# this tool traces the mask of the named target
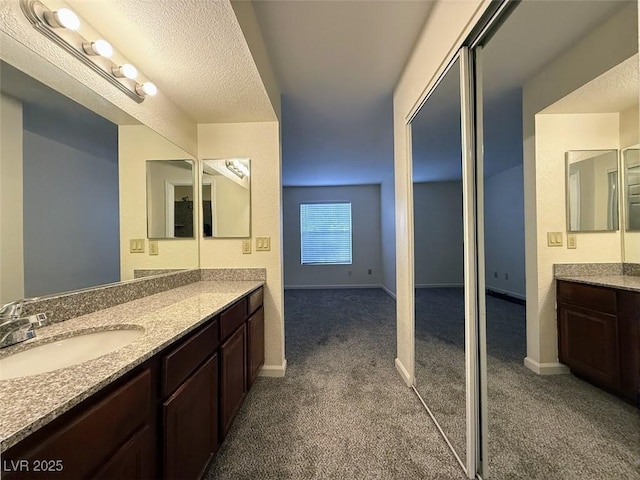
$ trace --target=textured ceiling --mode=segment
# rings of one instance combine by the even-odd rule
[[[197,0],[67,0],[68,4],[82,17],[111,42],[116,49],[157,85],[161,95],[167,96],[197,123],[226,123],[276,120],[275,114],[229,0],[206,1]]]

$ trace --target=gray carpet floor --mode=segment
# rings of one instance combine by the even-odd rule
[[[589,479],[640,479],[640,410],[572,375],[538,376],[523,366],[523,359],[526,355],[525,330],[525,306],[487,296],[488,405],[489,415],[489,471],[483,477],[494,479],[531,479],[552,480]],[[458,453],[464,458],[465,451],[464,358],[463,289],[421,289],[416,291],[416,378],[417,388],[434,413]]]
[[[395,302],[380,290],[287,290],[285,294],[285,317],[287,373],[284,378],[258,378],[205,478],[214,479],[464,479],[463,473],[414,393],[404,385],[395,369],[396,341]]]

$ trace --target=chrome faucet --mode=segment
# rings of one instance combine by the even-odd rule
[[[46,314],[42,313],[21,317],[23,308],[25,304],[36,300],[39,298],[31,298],[27,299],[23,299],[8,303],[4,305],[0,308],[0,349],[35,337],[35,328],[43,325],[46,320]]]

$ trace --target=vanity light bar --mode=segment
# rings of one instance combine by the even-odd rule
[[[249,176],[249,171],[247,167],[243,163],[238,160],[226,160],[225,163],[226,167],[240,178],[244,178],[245,176]]]
[[[55,43],[88,66],[138,103],[142,102],[148,96],[154,96],[157,92],[157,87],[151,82],[137,83],[138,70],[128,62],[120,65],[111,60],[114,52],[110,43],[103,39],[88,41],[78,32],[82,23],[79,17],[71,10],[67,8],[61,8],[56,11],[52,11],[39,0],[20,0],[21,9],[34,28]]]

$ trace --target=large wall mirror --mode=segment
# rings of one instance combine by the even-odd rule
[[[619,211],[618,206],[619,192],[618,169],[618,150],[576,150],[566,152],[567,210],[567,231],[574,232],[614,231],[619,229]]]
[[[148,237],[154,239],[183,238],[194,238],[194,163],[190,160],[147,160],[146,165],[147,205],[147,219]]]
[[[231,159],[206,159],[202,161],[202,200],[203,236],[211,238],[242,238],[251,237],[251,181],[250,158],[233,158]]]
[[[145,165],[147,159],[188,159],[193,157],[135,119],[110,104],[76,80],[61,71],[52,73],[59,85],[60,76],[66,78],[65,84],[82,98],[104,110],[98,114],[49,87],[46,75],[37,80],[5,61],[0,64],[1,113],[0,132],[0,213],[3,227],[0,232],[0,304],[21,298],[54,294],[131,279],[136,269],[198,268],[198,241],[170,242],[180,246],[161,245],[158,256],[150,256],[148,251],[133,254],[129,250],[129,240],[146,238]],[[33,62],[47,63],[43,58],[33,56]]]
[[[623,150],[623,167],[625,187],[625,209],[626,223],[625,227],[627,231],[640,231],[640,160],[639,149],[636,147]]]

